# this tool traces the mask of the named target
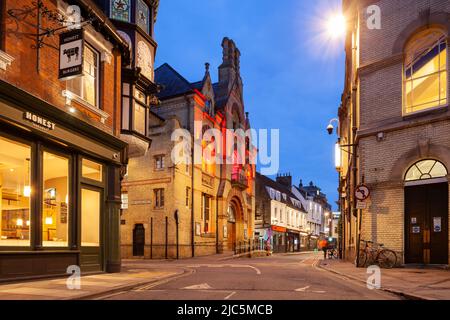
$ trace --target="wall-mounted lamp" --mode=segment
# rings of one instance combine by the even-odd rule
[[[335,147],[335,168],[338,170],[340,170],[341,166],[341,147],[339,142],[336,142]]]

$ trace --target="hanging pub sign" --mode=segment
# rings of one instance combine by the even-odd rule
[[[67,80],[79,76],[83,75],[83,52],[84,42],[83,29],[77,29],[72,31],[64,33],[60,35],[60,46],[59,69],[59,79],[62,80],[62,79]]]

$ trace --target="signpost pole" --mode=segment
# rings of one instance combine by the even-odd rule
[[[366,201],[370,194],[370,190],[364,184],[360,185],[356,188],[354,197],[356,203],[355,210],[357,210],[357,216],[359,220],[358,223],[358,235],[357,239],[356,256],[356,267],[359,267],[360,261],[359,257],[360,259],[361,238],[362,218],[362,212],[363,210],[358,207],[358,202],[361,201]],[[364,182],[364,177],[363,179],[363,184]]]

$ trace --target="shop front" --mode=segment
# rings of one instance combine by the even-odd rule
[[[272,244],[273,252],[276,253],[283,253],[287,252],[287,240],[288,242],[287,235],[287,229],[284,227],[276,226],[272,226]]]
[[[287,251],[290,252],[299,252],[300,250],[300,235],[299,231],[287,229],[287,236],[288,242]]]
[[[304,232],[300,232],[300,251],[307,251],[308,249],[308,242],[309,237],[308,233]]]
[[[0,87],[0,242],[0,281],[66,274],[68,267],[80,267],[81,272],[120,272],[119,232],[120,206],[120,173],[126,158],[126,144],[109,134],[6,83],[1,82]]]

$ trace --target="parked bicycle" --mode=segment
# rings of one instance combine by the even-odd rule
[[[328,253],[328,259],[338,259],[339,257],[338,250],[335,248],[330,248],[332,249],[328,249],[327,255]]]
[[[364,267],[368,265],[376,264],[383,268],[393,268],[397,263],[397,257],[396,253],[392,250],[385,248],[383,244],[376,244],[371,241],[361,240],[361,242],[365,246],[359,250],[359,267]]]

